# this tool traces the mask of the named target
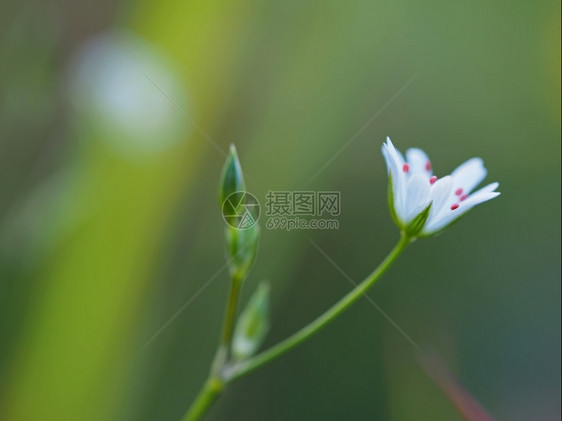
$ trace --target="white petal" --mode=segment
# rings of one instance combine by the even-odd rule
[[[441,213],[437,219],[426,224],[424,231],[426,233],[430,233],[438,231],[445,227],[474,207],[479,204],[497,197],[501,193],[490,191],[490,187],[496,188],[498,183],[493,183],[468,197],[465,201],[460,202],[459,207],[453,210],[449,208],[443,213]]]
[[[389,175],[392,179],[392,188],[393,196],[394,210],[399,219],[403,221],[404,217],[403,207],[405,192],[405,182],[400,179],[399,171],[397,166],[396,159],[393,159],[389,150],[386,144],[383,144],[382,151],[384,157],[387,164]]]
[[[386,144],[383,144],[382,148],[381,149],[387,168],[389,174],[391,169],[391,164],[390,159],[388,156]]]
[[[387,137],[387,143],[383,145],[383,154],[387,162],[392,179],[393,196],[394,200],[394,206],[396,214],[401,221],[406,221],[405,206],[405,200],[407,179],[402,169],[403,162],[389,139]]]
[[[410,166],[410,171],[412,175],[419,173],[427,174],[430,178],[432,174],[431,163],[429,158],[423,150],[416,148],[412,148],[407,150],[406,155],[407,161]]]
[[[406,221],[409,222],[413,219],[429,205],[430,185],[426,176],[421,174],[416,174],[411,176],[407,184],[406,195]]]
[[[471,208],[479,204],[492,199],[500,195],[500,192],[482,191],[484,192],[475,193],[469,197],[459,205],[459,210],[461,207],[466,208]]]
[[[397,149],[394,149],[394,153],[395,152],[399,162],[400,162],[400,167],[401,169],[406,161],[404,157],[401,152]],[[404,173],[406,177],[410,174],[408,174]]]
[[[451,176],[445,176],[435,182],[431,188],[430,193],[430,201],[432,202],[432,206],[426,223],[426,227],[428,226],[438,219],[441,213],[444,213],[444,210],[447,209],[447,205],[451,191],[453,187],[453,180]]]
[[[397,159],[398,165],[399,163],[399,168],[403,168],[402,167],[405,162],[404,158],[400,151],[395,148],[390,138],[387,136],[386,140],[388,140],[386,144],[388,148],[392,155],[394,155]]]
[[[475,192],[470,195],[469,198],[475,195],[486,192],[492,192],[496,190],[499,185],[498,181],[493,183],[489,184]]]
[[[468,194],[486,177],[487,171],[484,166],[481,158],[473,158],[458,166],[451,174],[454,181],[454,189],[455,191],[460,188],[463,190],[463,194]]]

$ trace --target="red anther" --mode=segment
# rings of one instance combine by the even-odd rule
[[[460,204],[456,203],[452,205],[450,209],[453,210],[457,209],[459,206],[459,205]]]
[[[465,199],[469,196],[465,194],[460,197],[460,201],[462,201],[467,200]]]
[[[436,176],[432,176],[429,180],[430,184],[432,185],[437,181],[438,177]]]
[[[425,165],[425,167],[426,171],[430,171],[432,168],[431,162],[429,161],[427,161]]]
[[[408,173],[410,168],[409,165],[410,164],[405,163],[403,166],[403,171],[406,173]]]
[[[464,189],[460,188],[456,190],[455,193],[457,196],[461,196],[463,192],[463,190]]]

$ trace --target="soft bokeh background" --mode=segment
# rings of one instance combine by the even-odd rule
[[[400,148],[420,146],[430,153],[437,174],[443,175],[470,156],[484,157],[491,181],[500,181],[501,198],[480,207],[440,237],[415,243],[369,295],[419,344],[436,350],[463,385],[499,420],[557,420],[560,416],[560,2],[551,0],[532,2],[269,2],[172,1],[82,2],[13,2],[2,7],[0,49],[0,420],[179,420],[205,378],[217,341],[229,281],[221,272],[146,348],[142,345],[223,266],[222,222],[217,203],[218,176],[230,141],[237,145],[250,190],[263,201],[267,190],[340,190],[343,197],[339,231],[263,231],[259,259],[243,292],[244,302],[261,278],[272,281],[272,327],[266,345],[277,342],[312,319],[350,289],[348,282],[307,240],[307,234],[356,281],[362,279],[393,245],[398,236],[386,208],[386,173],[379,147],[388,134]],[[208,415],[208,420],[455,420],[460,416],[418,365],[413,346],[364,299],[326,329],[291,353],[233,385]],[[311,182],[310,177],[352,137],[353,141]]]

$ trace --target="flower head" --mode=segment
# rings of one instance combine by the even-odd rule
[[[421,237],[433,235],[443,230],[476,205],[496,197],[501,193],[495,191],[499,183],[492,183],[476,191],[472,192],[484,179],[487,173],[481,158],[473,158],[460,165],[449,175],[439,178],[433,175],[431,162],[426,154],[421,149],[413,148],[406,151],[406,160],[387,136],[387,141],[383,145],[382,150],[389,172],[389,204],[391,213],[397,225],[411,237]]]

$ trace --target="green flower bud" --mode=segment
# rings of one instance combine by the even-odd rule
[[[235,146],[231,143],[229,153],[223,168],[221,178],[221,183],[219,187],[219,206],[222,206],[228,196],[233,193],[245,191],[245,185],[242,171]]]
[[[249,272],[252,267],[256,257],[259,243],[260,229],[258,224],[256,224],[246,229],[237,229],[229,226],[225,228],[226,258],[227,256],[229,271],[233,281],[240,282],[246,278]]]
[[[270,288],[268,283],[262,282],[253,294],[244,310],[241,314],[236,325],[232,345],[232,354],[235,359],[240,361],[249,357],[254,354],[262,343],[266,335],[269,328],[269,294]]]

